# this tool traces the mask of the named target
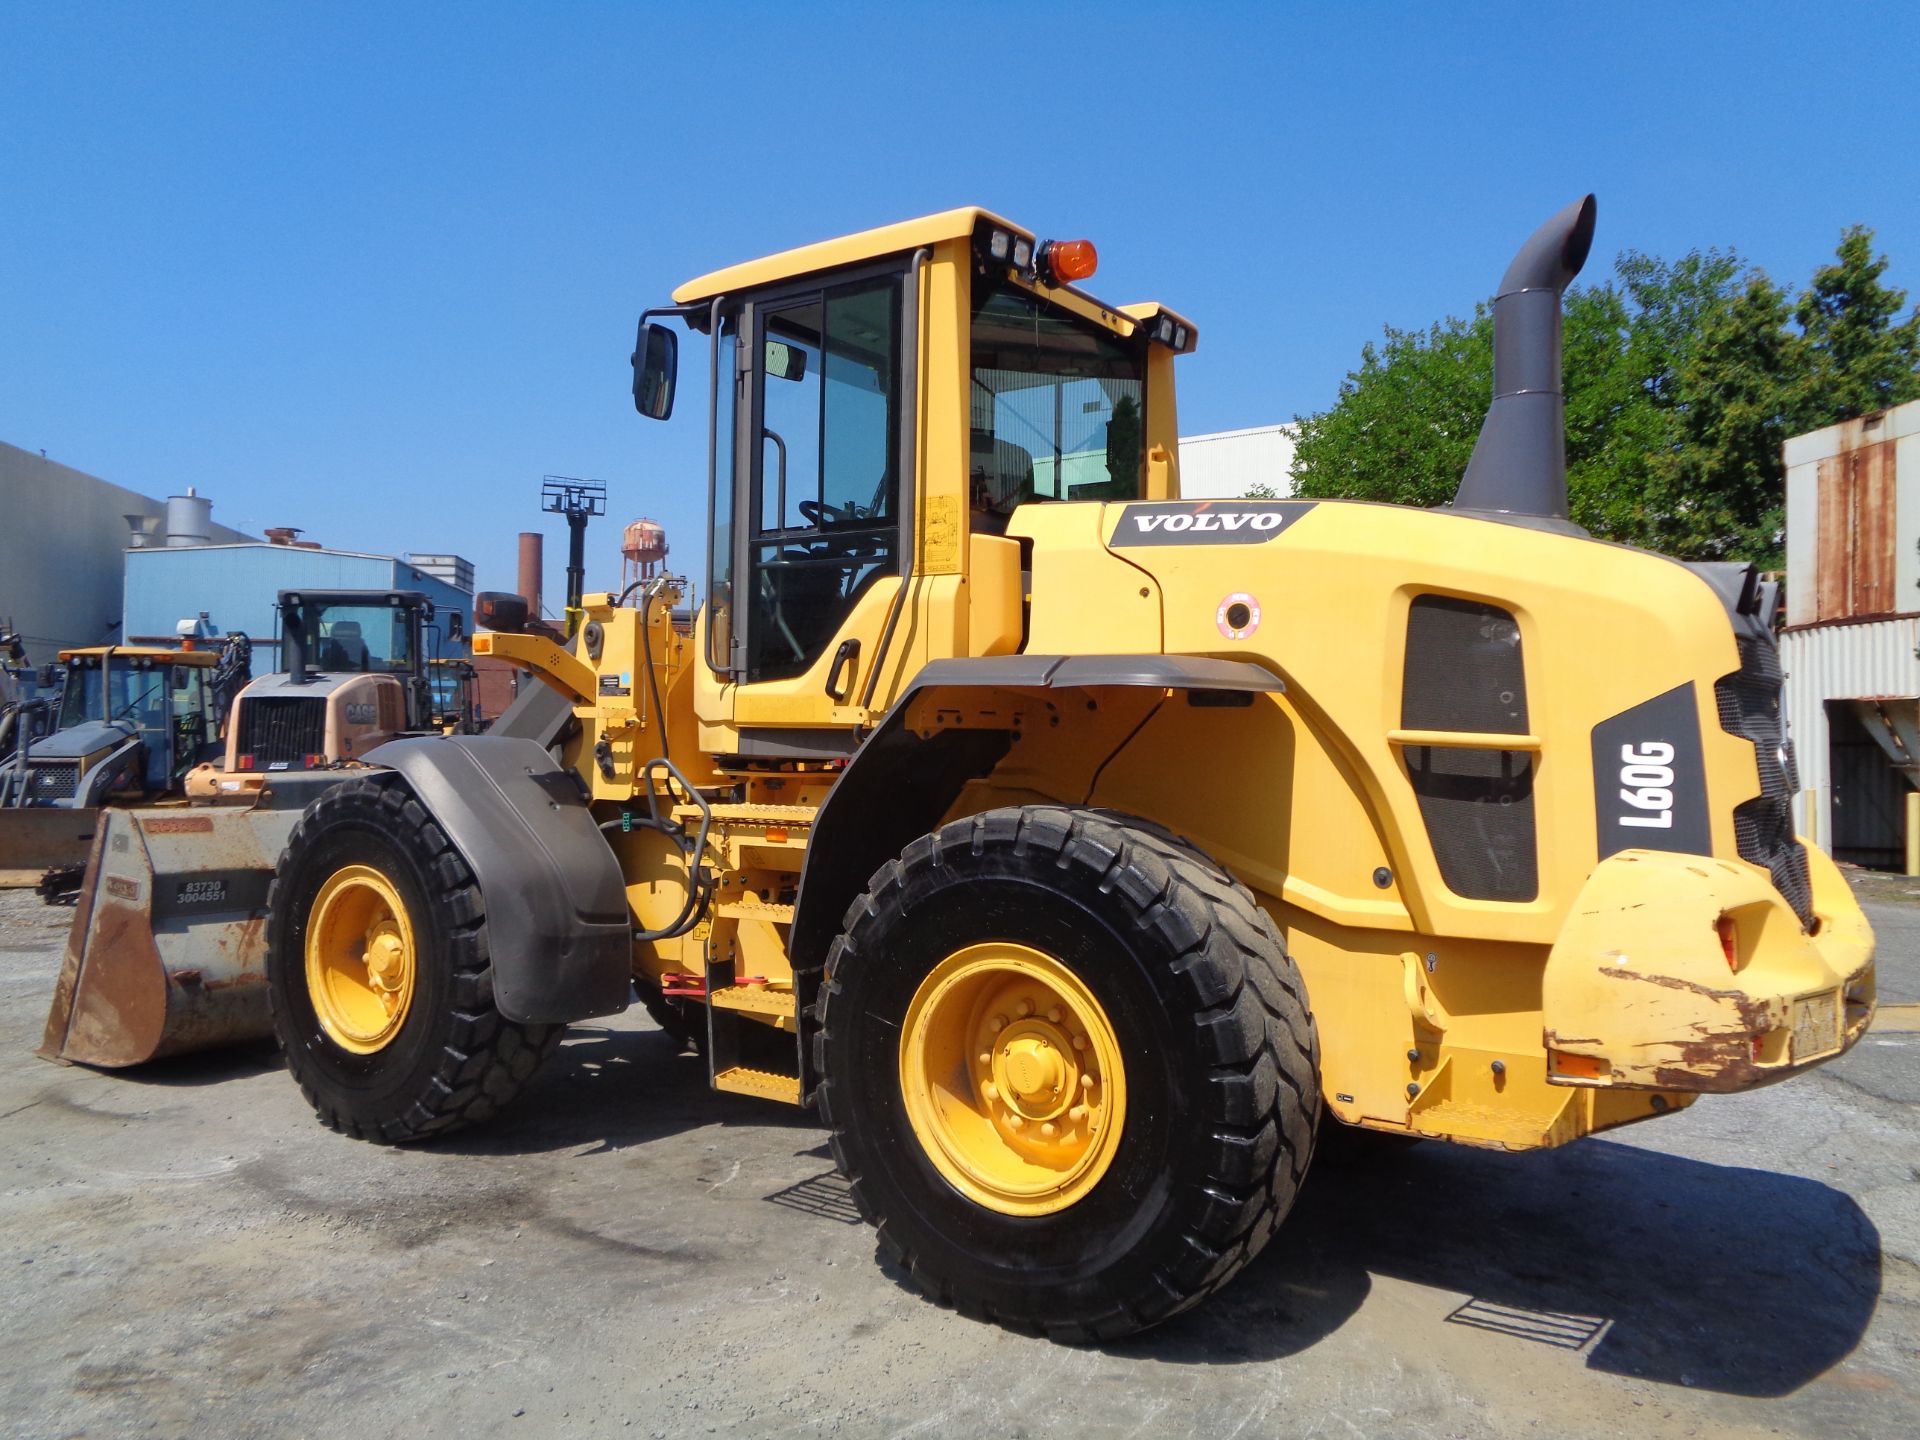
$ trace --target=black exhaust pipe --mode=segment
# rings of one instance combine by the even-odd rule
[[[1591,193],[1553,216],[1530,237],[1511,262],[1494,300],[1494,395],[1472,456],[1452,505],[1457,510],[1509,517],[1572,534],[1587,533],[1569,521],[1562,380],[1562,294],[1585,264],[1594,234],[1597,202]]]
[[[313,681],[308,669],[309,661],[305,628],[306,608],[303,604],[284,604],[280,605],[283,648],[283,667],[289,675],[289,684],[306,685]]]

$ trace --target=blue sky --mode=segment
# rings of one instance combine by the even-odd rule
[[[157,496],[197,483],[229,525],[297,524],[329,545],[467,554],[485,586],[511,587],[515,532],[539,526],[538,482],[547,471],[606,480],[612,514],[590,537],[589,588],[615,579],[619,521],[645,513],[669,527],[677,569],[700,570],[706,454],[691,390],[668,426],[641,421],[626,395],[634,316],[690,274],[780,248],[962,203],[984,203],[1047,235],[1089,235],[1100,245],[1102,297],[1169,301],[1201,324],[1202,348],[1179,368],[1185,433],[1268,423],[1325,407],[1370,337],[1471,309],[1535,222],[1589,188],[1601,198],[1594,275],[1627,246],[1666,256],[1720,244],[1797,288],[1853,221],[1874,226],[1896,283],[1920,293],[1919,7],[1741,5],[724,5],[50,5],[0,0],[0,438]],[[561,590],[561,527],[550,527],[548,596]]]

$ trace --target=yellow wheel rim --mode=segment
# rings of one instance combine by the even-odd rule
[[[1125,1078],[1118,1041],[1103,1008],[1077,976],[1052,957],[1020,944],[994,942],[965,948],[948,957],[925,978],[910,1003],[903,1027],[899,1067],[908,1119],[926,1154],[949,1182],[975,1202],[1001,1213],[1028,1216],[1060,1212],[1081,1200],[1100,1182],[1117,1150],[1124,1124]]]
[[[305,975],[309,997],[322,1030],[338,1045],[357,1054],[372,1054],[387,1045],[405,1022],[414,994],[417,968],[415,940],[407,910],[393,883],[379,871],[366,865],[348,865],[329,877],[314,900],[306,932]]]

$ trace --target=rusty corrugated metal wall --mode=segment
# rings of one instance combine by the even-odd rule
[[[1801,787],[1795,815],[1800,828],[1832,853],[1836,837],[1850,858],[1866,858],[1869,847],[1858,830],[1866,796],[1884,798],[1874,775],[1904,789],[1905,782],[1887,757],[1861,745],[1868,737],[1855,722],[1835,730],[1827,702],[1871,697],[1920,698],[1920,415],[1920,401],[1790,439],[1785,445],[1787,529],[1787,629],[1780,640],[1789,733],[1795,747]],[[1849,815],[1835,811],[1836,790],[1847,791]]]

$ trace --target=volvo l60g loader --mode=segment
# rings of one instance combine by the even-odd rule
[[[1165,1320],[1223,1285],[1267,1242],[1297,1196],[1321,1122],[1514,1150],[1549,1146],[1799,1072],[1857,1041],[1874,1009],[1871,934],[1836,869],[1792,834],[1770,588],[1743,565],[1691,565],[1590,538],[1566,519],[1559,298],[1589,250],[1592,199],[1557,214],[1516,256],[1497,298],[1496,398],[1453,507],[1180,499],[1173,367],[1197,342],[1193,322],[1162,304],[1111,307],[1082,288],[1096,261],[1086,241],[1046,243],[987,211],[960,209],[713,272],[643,317],[633,359],[636,408],[667,420],[688,374],[710,425],[710,556],[692,637],[671,626],[679,581],[592,596],[569,647],[526,632],[504,598],[474,645],[539,677],[489,736],[395,740],[305,795],[271,782],[250,817],[273,871],[213,853],[209,837],[150,833],[103,852],[76,936],[148,920],[188,957],[265,915],[271,1017],[294,1076],[326,1124],[369,1141],[419,1141],[493,1114],[575,1021],[641,1001],[703,1051],[715,1089],[815,1107],[878,1242],[932,1297],[1066,1339],[1114,1336]],[[704,336],[704,367],[678,366],[681,333]]]

